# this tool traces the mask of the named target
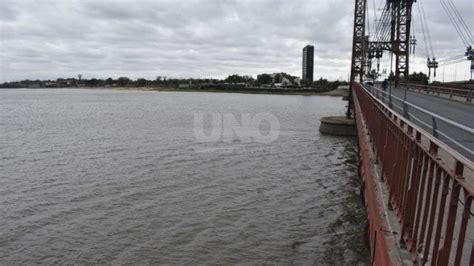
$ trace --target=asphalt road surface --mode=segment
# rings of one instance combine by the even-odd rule
[[[432,116],[421,111],[411,106],[407,106],[408,119],[428,132],[432,134],[458,152],[470,160],[474,162],[474,135],[451,124],[436,118],[433,120]],[[474,104],[466,103],[411,91],[407,91],[406,98],[407,102],[422,108],[452,121],[470,128],[474,128]],[[392,103],[393,109],[398,113],[403,115],[403,102],[394,97],[404,99],[405,89],[392,89],[392,96],[393,94]],[[388,104],[388,96],[381,97],[382,93],[379,93],[378,98]],[[437,133],[433,133],[433,123],[437,129]]]

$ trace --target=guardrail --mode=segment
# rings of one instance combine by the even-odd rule
[[[474,95],[474,89],[461,88],[443,87],[439,86],[425,85],[405,83],[399,84],[403,87],[406,87],[411,90],[439,96],[444,95],[450,98],[457,97],[463,99],[467,102],[472,102]]]
[[[372,86],[364,85],[365,88],[369,91],[377,98],[389,106],[400,112],[404,117],[417,123],[426,130],[430,131],[433,136],[452,146],[461,154],[471,160],[474,160],[474,151],[464,143],[464,145],[460,139],[468,140],[474,140],[474,129],[427,110],[409,102],[406,99],[406,94],[404,99],[391,95],[387,92]],[[446,131],[456,132],[459,137],[457,140]]]
[[[433,265],[474,265],[474,247],[473,243],[474,227],[473,220],[474,212],[472,202],[474,191],[473,184],[474,176],[474,166],[472,162],[466,159],[413,123],[395,112],[359,84],[354,84],[353,91],[356,117],[365,121],[380,168],[381,176],[387,187],[390,207],[394,210],[401,228],[400,241],[406,244],[406,248],[411,253],[413,262],[429,263]]]

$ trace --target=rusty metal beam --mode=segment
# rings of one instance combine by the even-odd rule
[[[363,62],[365,61],[364,54],[365,21],[366,17],[366,0],[355,0],[354,21],[353,35],[352,56],[351,63],[350,86],[351,89],[357,76],[361,82],[363,78],[363,70],[364,66]],[[353,103],[352,94],[352,90],[350,89],[349,101],[348,108],[346,113],[347,117],[351,117],[352,113]]]

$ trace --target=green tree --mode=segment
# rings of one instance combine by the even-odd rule
[[[147,80],[143,78],[138,78],[140,79],[137,79],[136,83],[136,87],[143,87],[147,85]]]
[[[281,83],[283,79],[283,77],[282,73],[278,73],[274,75],[273,80],[274,83]]]
[[[257,80],[258,84],[263,85],[271,84],[273,79],[272,80],[272,76],[268,74],[261,74],[257,76]]]
[[[395,80],[395,75],[393,71],[391,71],[389,75],[388,80],[393,81]]]
[[[101,85],[101,80],[95,79],[97,78],[91,78],[93,79],[84,80],[85,86],[90,87],[96,87]]]
[[[233,74],[233,75],[228,76],[224,81],[228,83],[248,83],[253,81],[254,79],[250,76],[241,76],[237,74]]]
[[[319,80],[313,82],[313,87],[318,88],[316,89],[324,90],[328,89],[328,87],[329,83],[327,79],[320,78]]]
[[[127,77],[119,77],[117,81],[118,81],[118,85],[121,86],[126,86],[130,83],[130,79]]]
[[[418,72],[414,72],[408,76],[408,80],[414,82],[427,83],[429,79],[429,78],[425,73],[421,72],[417,73]]]

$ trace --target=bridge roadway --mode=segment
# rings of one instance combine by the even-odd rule
[[[466,103],[413,91],[406,90],[406,100],[407,102],[422,108],[428,111],[453,121],[455,123],[463,125],[473,129],[474,127],[474,103]],[[464,156],[469,160],[474,161],[474,135],[439,119],[434,118],[435,126],[439,130],[436,137]],[[408,119],[424,129],[428,132],[433,134],[433,117],[409,105],[406,108],[408,114]],[[399,100],[404,100],[405,89],[392,89],[392,104],[392,108],[397,112],[403,115],[403,102]],[[388,97],[378,90],[378,98],[388,103]]]

